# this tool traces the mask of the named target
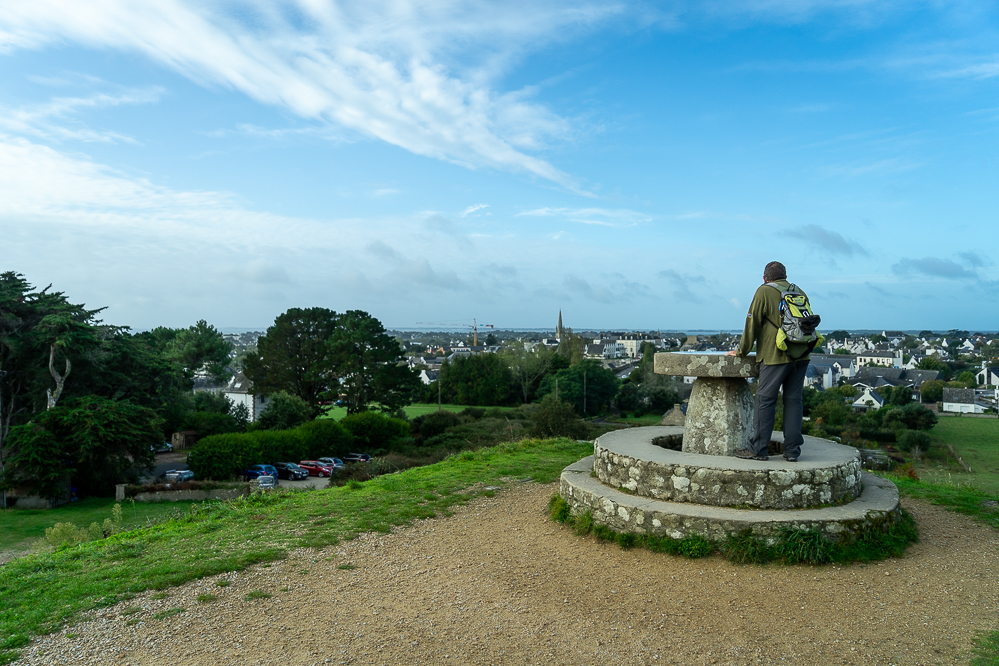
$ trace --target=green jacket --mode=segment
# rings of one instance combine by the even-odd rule
[[[793,360],[802,360],[810,358],[808,353],[798,358],[796,357],[806,351],[808,346],[802,343],[788,343],[788,350],[795,358],[789,357],[787,353],[778,349],[776,345],[778,327],[781,322],[781,317],[779,312],[780,292],[772,287],[763,284],[757,290],[749,309],[740,345],[737,351],[738,356],[745,356],[751,353],[755,343],[758,360],[767,365],[775,365],[787,363]],[[782,279],[774,282],[784,289],[790,288],[790,282]]]

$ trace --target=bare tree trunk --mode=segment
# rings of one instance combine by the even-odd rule
[[[56,388],[54,392],[50,389],[46,390],[47,400],[47,409],[50,410],[54,408],[62,393],[66,379],[70,373],[71,369],[71,363],[68,356],[65,361],[65,372],[61,375],[56,371],[54,365],[56,345],[52,344],[50,347],[49,370],[56,384]]]

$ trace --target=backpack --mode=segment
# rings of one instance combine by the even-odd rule
[[[778,330],[777,337],[777,348],[786,352],[788,343],[801,343],[809,345],[807,350],[797,358],[810,353],[823,337],[816,330],[821,320],[820,316],[813,313],[807,298],[793,283],[786,290],[774,282],[767,283],[780,292],[779,312],[781,317],[780,325],[770,321]]]

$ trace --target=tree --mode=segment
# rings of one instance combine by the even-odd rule
[[[224,339],[221,333],[204,320],[199,320],[195,325],[177,332],[166,346],[166,357],[192,373],[204,368],[214,380],[221,381],[228,379],[228,367],[229,355],[232,350],[232,344]]]
[[[555,366],[557,360],[566,360],[559,357],[556,353],[541,345],[537,345],[533,351],[528,351],[526,346],[506,351],[503,356],[509,367],[512,380],[519,392],[524,403],[531,402],[543,377]],[[569,363],[565,362],[566,368]]]
[[[284,430],[294,428],[311,419],[312,415],[312,409],[302,398],[284,391],[279,391],[270,395],[269,402],[262,412],[256,424],[260,429],[271,430]]]
[[[486,346],[495,346],[499,344],[499,342],[497,338],[493,332],[489,332],[487,336],[485,342]]]
[[[510,369],[497,354],[479,354],[474,356],[460,357],[443,363],[438,377],[442,399],[448,403],[479,406],[497,406],[509,404],[512,400],[514,389]]]
[[[68,471],[70,481],[81,495],[110,493],[115,483],[136,482],[140,474],[151,470],[154,462],[152,447],[162,441],[161,421],[152,410],[124,401],[118,401],[93,396],[85,398],[65,400],[54,408],[38,414],[32,422],[12,429],[9,437],[11,449],[10,465],[14,470],[13,481],[24,485],[32,492],[48,497],[58,496],[64,481],[63,474],[54,472],[52,468]]]
[[[380,321],[363,311],[351,310],[340,316],[328,342],[328,353],[333,366],[341,381],[340,391],[344,394],[348,413],[352,414],[367,410],[371,404],[376,403],[385,411],[394,411],[411,403],[421,388],[421,384],[417,374],[404,365],[404,353],[399,341],[388,335]]]
[[[844,330],[836,330],[824,337],[829,339],[840,340],[846,339],[850,337],[849,331]]]
[[[546,375],[537,392],[539,397],[556,393],[557,387],[557,397],[572,404],[579,414],[595,414],[609,408],[611,401],[616,394],[620,383],[613,371],[602,367],[596,360],[588,359],[568,368],[559,371],[553,375]]]
[[[921,400],[925,403],[934,403],[942,400],[942,394],[945,383],[941,380],[931,380],[923,383],[920,387]]]
[[[248,355],[244,362],[244,373],[253,383],[254,393],[268,395],[281,391],[286,391],[304,400],[309,406],[313,415],[318,414],[320,399],[338,387],[338,363],[334,360],[337,354],[328,342],[337,329],[338,317],[334,311],[317,307],[306,309],[291,308],[277,317],[274,323],[257,342],[257,353]]]

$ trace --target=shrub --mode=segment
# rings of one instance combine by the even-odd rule
[[[406,421],[395,419],[373,411],[366,411],[347,415],[339,423],[352,434],[355,439],[355,447],[368,450],[388,448],[397,440],[408,437],[410,433],[410,425]]]
[[[441,434],[450,428],[457,426],[463,422],[462,418],[457,414],[447,411],[440,411],[431,413],[418,417],[413,421],[413,425],[417,427],[418,432],[421,437],[426,440]],[[481,410],[484,415],[486,410]]]
[[[578,417],[571,404],[556,398],[553,394],[548,394],[543,398],[540,408],[532,419],[532,424],[529,432],[531,436],[540,438],[553,437],[568,437],[574,439],[581,439],[586,437],[588,433],[585,422]]]
[[[300,435],[307,452],[306,458],[314,458],[326,456],[342,457],[353,449],[355,441],[353,435],[339,422],[328,419],[321,419],[302,424],[294,431]]]
[[[916,448],[926,452],[930,447],[930,438],[928,434],[922,431],[910,430],[903,430],[898,433],[897,439],[898,447],[903,450],[907,451],[911,451]]]

